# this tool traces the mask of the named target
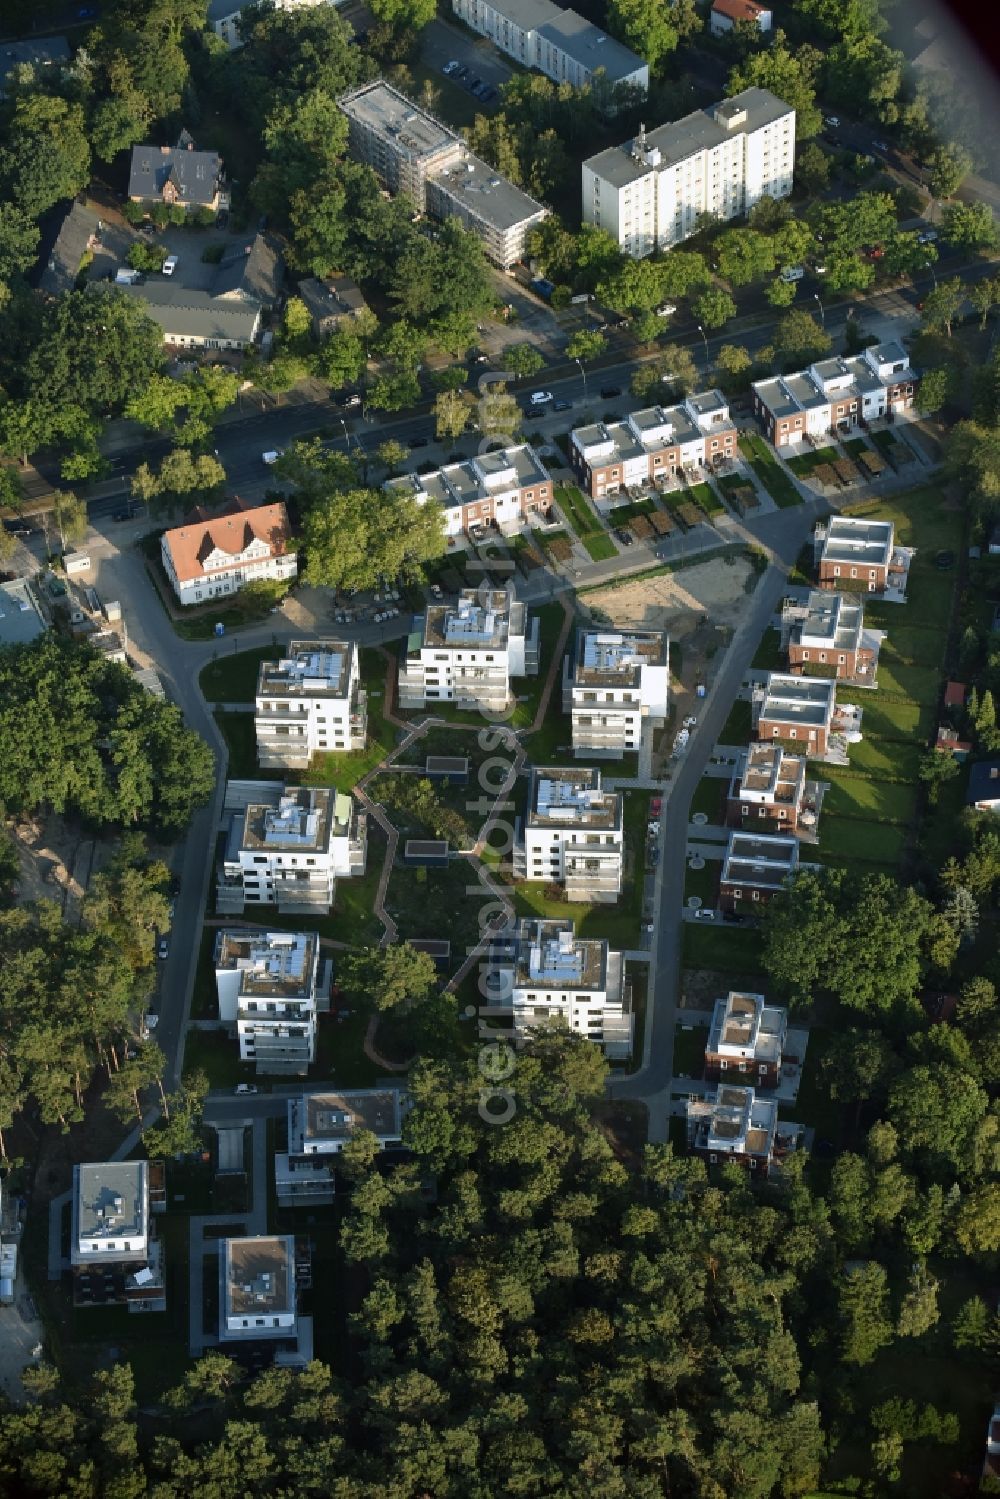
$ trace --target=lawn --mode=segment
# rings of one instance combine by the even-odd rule
[[[257,1082],[254,1062],[241,1062],[239,1042],[222,1031],[208,1031],[191,1029],[186,1033],[184,1051],[184,1071],[202,1070],[208,1078],[211,1088],[232,1091],[239,1082]],[[262,1081],[257,1086],[267,1086]]]
[[[599,532],[582,538],[582,543],[593,561],[598,562],[610,559],[618,555],[616,547],[610,537],[605,532]]]
[[[925,742],[933,728],[934,715],[931,709],[914,702],[889,700],[879,694],[858,690],[838,689],[838,701],[859,703],[863,707],[862,730],[863,736],[881,739],[909,739],[916,737]]]
[[[781,639],[780,632],[771,626],[765,630],[751,663],[752,667],[759,670],[783,670],[786,664],[785,653],[781,647]]]
[[[916,703],[936,708],[940,695],[940,670],[938,666],[908,666],[880,659],[878,674],[878,694],[881,701],[888,693],[906,698]]]
[[[767,444],[755,433],[743,432],[738,438],[740,450],[767,492],[780,508],[786,508],[802,503],[802,499],[796,487]]]
[[[554,498],[563,515],[569,522],[578,537],[582,539],[593,534],[603,531],[596,513],[578,487],[571,485],[559,485],[554,489]]]
[[[916,816],[917,792],[911,785],[866,779],[833,767],[823,767],[823,778],[829,785],[822,804],[821,824],[828,814],[837,817],[869,818],[886,823],[911,824]]]
[[[834,447],[825,447],[820,449],[816,449],[794,456],[786,461],[788,468],[798,476],[809,476],[820,466],[837,462],[839,455]]]
[[[703,906],[713,910],[717,904],[720,877],[722,865],[720,860],[706,860],[703,869],[692,869],[689,864],[685,869],[684,899],[695,896],[700,897]]]
[[[683,1025],[683,1011],[681,1011],[674,1038],[673,1069],[674,1077],[701,1078],[704,1071],[704,1055],[709,1032],[708,1027],[702,1026],[687,1027]]]
[[[309,769],[302,778],[303,784],[318,785],[334,784],[339,791],[348,792],[367,774],[379,764],[395,745],[399,729],[385,718],[383,710],[387,661],[379,650],[370,649],[361,651],[360,669],[362,681],[367,691],[367,742],[364,750],[345,753],[328,753],[315,756]]]
[[[733,705],[718,737],[718,743],[728,745],[749,745],[752,731],[752,711],[750,702],[738,699]]]
[[[854,818],[828,815],[824,807],[819,826],[820,848],[824,853],[848,860],[856,859],[875,863],[898,864],[907,840],[906,830],[899,826]]]
[[[842,446],[845,452],[851,457],[855,459],[863,453],[871,451],[869,445],[863,437],[857,437],[842,441]]]
[[[710,517],[725,513],[725,508],[712,485],[707,482],[701,482],[688,488],[684,493],[688,499],[692,500]]]
[[[411,938],[448,938],[452,944],[451,967],[454,972],[481,936],[480,914],[486,906],[486,920],[498,914],[493,899],[478,880],[476,861],[453,857],[445,868],[408,867],[397,862],[391,873],[386,896],[386,907],[396,923],[401,942]]]
[[[279,769],[263,769],[258,766],[256,737],[253,714],[223,711],[216,709],[214,717],[228,749],[227,777],[234,779],[284,779],[286,772]],[[286,773],[292,778],[294,773]]]
[[[922,751],[921,745],[882,740],[872,737],[865,737],[860,744],[849,746],[848,752],[850,768],[885,780],[916,784],[918,777],[919,763]],[[811,774],[822,779],[827,768],[822,765],[812,765]]]
[[[760,972],[762,965],[762,936],[758,929],[746,926],[738,927],[723,924],[693,921],[683,923],[683,966],[723,972],[736,972],[746,975]]]
[[[897,663],[940,670],[943,662],[945,642],[940,630],[920,626],[916,623],[905,624],[896,622],[902,612],[897,608],[894,613],[887,614],[886,620],[887,636],[882,644],[880,652],[880,671],[887,665],[893,666]]]
[[[260,666],[262,661],[280,659],[281,649],[271,644],[243,652],[226,653],[221,641],[219,656],[203,668],[200,674],[199,683],[203,695],[208,702],[254,702]]]
[[[705,775],[699,782],[692,797],[689,814],[703,813],[712,824],[722,825],[725,797],[729,783],[725,777],[714,777]]]

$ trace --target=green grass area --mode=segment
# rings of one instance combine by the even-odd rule
[[[217,992],[213,956],[218,929],[207,925],[203,927],[194,982],[191,1011],[192,1019],[216,1019],[218,1014]]]
[[[814,449],[787,459],[787,467],[798,476],[809,476],[820,466],[836,462],[839,456],[835,448],[831,447],[826,447],[819,449]]]
[[[881,779],[915,784],[918,778],[919,763],[922,751],[921,745],[881,740],[874,737],[867,737],[859,744],[849,746],[848,751],[850,769]],[[823,778],[826,767],[822,765],[812,766],[812,774],[819,778]]]
[[[260,665],[263,660],[276,660],[280,655],[280,648],[270,644],[242,652],[226,652],[224,643],[220,640],[218,657],[203,667],[199,677],[199,684],[203,695],[208,702],[254,702]]]
[[[871,863],[898,864],[907,840],[906,830],[900,826],[855,818],[828,815],[824,807],[819,826],[820,849],[826,854],[849,860],[863,860]]]
[[[925,812],[920,831],[920,841],[922,852],[935,869],[940,869],[948,857],[955,852],[955,832],[956,822],[964,810],[967,773],[962,770],[955,779],[939,789],[937,803]]]
[[[785,654],[781,648],[781,639],[780,632],[771,626],[765,630],[751,663],[752,667],[759,670],[782,670],[785,666]]]
[[[253,714],[215,710],[215,719],[227,746],[228,758],[227,777],[234,779],[283,779],[285,772],[260,768],[258,764],[256,737]]]
[[[909,740],[913,738],[925,741],[933,730],[934,713],[931,709],[914,702],[890,700],[879,694],[858,690],[838,689],[838,702],[857,702],[863,707],[862,732],[866,737]]]
[[[609,536],[602,532],[582,538],[582,543],[592,560],[596,562],[608,560],[618,555],[617,549]]]
[[[682,959],[684,966],[747,975],[758,973],[762,966],[762,937],[759,930],[751,927],[727,926],[717,922],[705,923],[695,921],[683,923]]]
[[[445,868],[426,868],[405,866],[398,860],[391,873],[386,896],[386,907],[396,923],[400,939],[448,937],[452,945],[452,969],[456,969],[481,936],[480,914],[488,902],[491,908],[486,916],[495,915],[490,894],[478,879],[476,861],[453,857]]]
[[[863,437],[857,437],[844,440],[842,446],[845,452],[851,457],[856,459],[860,454],[871,451],[870,446]]]
[[[331,752],[315,756],[308,770],[301,778],[305,785],[335,785],[339,791],[349,792],[361,779],[378,765],[395,745],[399,729],[386,719],[383,711],[387,662],[381,651],[370,649],[361,651],[360,673],[367,692],[367,741],[364,750],[342,753]]]
[[[885,782],[860,777],[834,767],[823,766],[822,775],[829,787],[824,796],[821,815],[821,825],[826,816],[864,818],[895,824],[911,824],[915,818],[917,797],[915,788],[907,784]]]
[[[894,451],[898,451],[901,445],[893,433],[886,429],[880,429],[870,433],[871,443],[885,456],[890,458]]]
[[[686,498],[692,500],[710,517],[725,513],[725,508],[712,485],[706,481],[688,487],[686,491],[682,491]]]
[[[689,864],[685,868],[684,899],[695,896],[700,897],[703,907],[713,910],[717,905],[720,876],[722,866],[720,860],[706,860],[702,869],[692,869]]]
[[[224,1032],[189,1029],[185,1037],[184,1060],[185,1071],[201,1070],[206,1074],[213,1089],[231,1090],[241,1082],[257,1082],[254,1062],[241,1062],[239,1043]],[[266,1082],[258,1082],[258,1086],[267,1088]]]
[[[849,1121],[849,1111],[830,1097],[829,1084],[823,1073],[822,1064],[834,1038],[832,1031],[814,1025],[809,1027],[809,1036],[802,1069],[799,1091],[795,1103],[784,1104],[778,1109],[781,1116],[815,1128],[818,1137],[831,1140],[840,1147],[844,1143],[842,1132]]]
[[[616,527],[626,525],[632,520],[642,516],[647,516],[658,508],[655,502],[652,498],[616,505],[610,512],[608,518],[609,526]]]
[[[596,533],[603,533],[603,529],[593,508],[578,487],[571,485],[560,485],[555,487],[554,498],[563,515],[569,522],[578,537],[582,539]]]
[[[802,498],[794,484],[782,467],[770,448],[756,433],[742,432],[738,438],[740,450],[766,491],[780,508],[786,508],[802,503]]]
[[[940,669],[936,666],[908,666],[880,660],[878,675],[878,694],[880,701],[890,694],[904,697],[916,703],[936,708],[940,694]]]
[[[704,1070],[704,1055],[709,1032],[708,1027],[702,1026],[684,1027],[683,1022],[683,1011],[680,1011],[674,1037],[673,1070],[675,1076],[682,1076],[690,1078],[702,1078]]]
[[[886,665],[893,667],[897,664],[940,669],[942,665],[944,653],[944,641],[940,632],[936,629],[922,627],[915,623],[904,624],[895,622],[889,613],[887,620],[888,633],[880,649],[880,672]],[[902,611],[896,609],[897,620]]]
[[[725,798],[729,783],[726,778],[705,775],[699,782],[692,797],[689,814],[703,813],[711,823],[721,825],[723,821]]]
[[[734,703],[718,737],[718,743],[728,745],[749,745],[752,731],[752,711],[750,702],[738,699]]]

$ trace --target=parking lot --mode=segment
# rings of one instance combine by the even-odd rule
[[[433,20],[425,29],[423,38],[422,61],[437,74],[442,90],[453,88],[467,93],[468,84],[477,78],[496,89],[510,78],[513,71],[493,45],[484,38],[477,39],[441,20]],[[443,75],[442,69],[450,60],[469,70],[461,80]]]

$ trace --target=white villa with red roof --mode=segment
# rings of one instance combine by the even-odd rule
[[[163,567],[181,605],[207,602],[214,598],[234,593],[250,582],[294,580],[297,572],[297,553],[288,549],[289,527],[287,512],[283,502],[248,508],[235,500],[228,513],[208,519],[201,511],[194,511],[181,526],[164,532],[160,542]]]

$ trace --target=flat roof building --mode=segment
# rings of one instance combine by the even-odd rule
[[[678,475],[701,466],[712,466],[736,456],[737,433],[725,397],[715,389],[694,394],[673,407],[654,406],[635,411],[616,422],[598,422],[575,429],[570,435],[570,461],[586,490],[603,512],[610,508],[608,497],[652,484],[663,487]]]
[[[367,695],[361,686],[358,649],[355,643],[331,638],[312,641],[291,641],[286,654],[278,660],[263,661],[259,667],[254,720],[260,766],[306,769],[316,753],[360,751],[365,746],[367,735]]]
[[[730,835],[720,877],[720,905],[723,910],[737,910],[743,901],[754,904],[767,901],[786,887],[799,868],[799,842],[794,836],[759,834],[734,830]]]
[[[413,473],[389,480],[384,487],[389,492],[410,496],[423,505],[429,501],[441,506],[446,536],[453,537],[461,535],[474,525],[496,529],[505,535],[517,533],[532,514],[546,517],[553,500],[553,482],[531,444],[518,444],[446,465],[429,473]]]
[[[763,685],[754,688],[752,707],[754,726],[759,740],[777,739],[788,742],[794,750],[800,748],[811,757],[821,757],[826,754],[833,726],[836,707],[836,688],[834,680],[807,678],[784,673],[771,672]]]
[[[429,604],[424,615],[414,620],[414,628],[405,645],[398,675],[399,707],[405,709],[422,708],[444,700],[478,711],[503,712],[511,702],[510,679],[538,673],[539,618],[529,615],[525,605],[517,600],[512,589],[464,589],[453,603]]]
[[[766,1178],[775,1160],[778,1131],[778,1106],[775,1100],[758,1098],[753,1088],[719,1084],[713,1096],[689,1101],[687,1108],[688,1147],[711,1165],[722,1165],[734,1160]]]
[[[756,1088],[776,1088],[780,1080],[783,1051],[787,1030],[787,1010],[767,1006],[763,995],[731,990],[727,996],[716,1000],[705,1053],[705,1076],[720,1081],[728,1074],[736,1076],[730,1079],[752,1084]]]
[[[337,879],[362,875],[366,860],[367,821],[351,797],[331,787],[282,786],[279,782],[227,781],[224,809],[226,840],[217,886],[217,910],[224,914],[242,914],[246,905],[273,905],[286,914],[323,914],[332,909]]]
[[[728,796],[727,822],[746,831],[765,831],[797,832],[800,825],[811,831],[815,827],[816,813],[807,807],[807,760],[805,756],[790,753],[779,743],[761,741],[750,745],[741,757],[731,783]]]
[[[626,982],[623,955],[611,950],[606,940],[577,938],[573,922],[528,918],[519,921],[514,939],[502,940],[496,945],[491,1005],[512,1015],[516,1034],[527,1041],[534,1031],[557,1022],[601,1046],[608,1058],[622,1060],[631,1056],[634,1023],[630,988]]]
[[[383,1150],[401,1145],[403,1123],[412,1103],[409,1093],[397,1087],[316,1091],[287,1100],[288,1150],[275,1156],[275,1177],[279,1206],[302,1206],[334,1201],[336,1159],[347,1144],[360,1130],[372,1133]]]
[[[166,1309],[165,1275],[161,1241],[152,1233],[150,1214],[150,1161],[142,1160],[78,1164],[73,1169],[73,1183],[70,1258],[73,1278],[74,1304],[84,1306],[126,1304],[130,1312],[161,1311]]]
[[[527,810],[522,835],[514,845],[514,875],[530,881],[562,884],[570,901],[614,902],[621,892],[624,842],[622,794],[603,789],[600,770],[589,768],[538,767],[532,770]]]
[[[299,1316],[297,1307],[296,1246],[293,1235],[266,1235],[222,1239],[219,1246],[219,1343],[223,1350],[236,1345],[258,1345],[270,1351],[276,1364],[300,1368],[311,1360],[313,1351],[312,1318]]]
[[[861,424],[912,408],[919,379],[903,346],[895,341],[865,349],[858,356],[833,357],[818,361],[803,371],[772,377],[753,384],[753,407],[768,440],[779,448],[837,431],[846,432]]]
[[[808,676],[823,676],[861,686],[872,687],[876,685],[878,657],[883,636],[879,631],[866,630],[864,626],[864,607],[861,595],[848,596],[828,590],[811,590],[803,604],[792,600],[785,601],[782,612],[782,633],[785,640],[790,672]]]
[[[669,678],[669,638],[661,632],[630,631],[618,632],[579,629],[574,646],[563,662],[563,709],[571,715],[573,750],[578,757],[622,758],[625,753],[639,750],[644,726],[657,727],[666,722]]]
[[[303,1075],[315,1059],[316,1029],[320,995],[330,993],[331,963],[322,961],[316,933],[266,932],[221,929],[216,937],[214,957],[220,1020],[234,1027],[240,1044],[240,1060],[255,1063],[257,1075]]]
[[[30,587],[26,580],[21,578],[12,578],[0,583],[0,646],[6,646],[30,643],[45,631],[47,626]]]
[[[887,587],[895,551],[894,524],[888,521],[834,515],[826,522],[817,525],[814,535],[814,550],[820,586],[824,588],[852,587],[854,591],[881,592]]]

